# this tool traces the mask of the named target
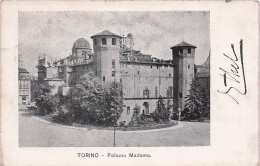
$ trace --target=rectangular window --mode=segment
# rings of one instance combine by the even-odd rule
[[[112,68],[115,68],[115,61],[116,60],[112,59]]]
[[[191,53],[191,49],[189,47],[188,52],[190,55]]]
[[[169,74],[169,77],[171,77],[171,74]]]
[[[145,87],[145,90],[143,90],[143,97],[145,98],[149,98],[149,92],[148,87]]]
[[[107,42],[106,38],[102,38],[102,45],[106,45],[107,43]]]
[[[157,99],[158,95],[158,89],[159,88],[155,87],[155,96]]]
[[[188,69],[190,69],[190,65],[188,65]]]
[[[115,71],[112,71],[112,77],[115,77]]]
[[[129,116],[130,112],[130,106],[127,106],[127,113]]]
[[[138,76],[140,73],[140,71],[137,71]]]
[[[171,86],[169,86],[167,90],[167,97],[173,97],[173,87]]]
[[[98,41],[97,43],[97,39],[94,39],[94,45],[97,45]]]
[[[179,93],[179,98],[182,98],[182,93]]]
[[[180,49],[179,53],[182,54],[183,54],[183,49]]]
[[[105,76],[103,76],[103,81],[105,81]]]
[[[116,45],[116,38],[112,38],[112,45]]]

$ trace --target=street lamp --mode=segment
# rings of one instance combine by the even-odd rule
[[[115,129],[116,125],[114,125],[114,140],[113,147],[115,147],[116,146],[115,141]]]

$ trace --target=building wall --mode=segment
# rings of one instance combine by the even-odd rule
[[[48,80],[43,80],[46,82],[51,86],[53,86],[52,92],[51,92],[53,95],[58,93],[59,89],[61,86],[61,85],[65,83],[64,80],[58,79],[50,79]]]
[[[30,103],[31,94],[30,85],[30,80],[28,79],[20,79],[18,80],[19,84],[19,90],[18,105],[29,105]]]
[[[123,63],[121,62],[120,66],[121,80],[123,87],[124,98],[148,98],[148,96],[144,95],[144,90],[149,90],[149,98],[159,98],[160,94],[163,97],[167,97],[167,91],[169,87],[173,87],[173,66],[171,65],[164,65],[149,64],[127,63]]]

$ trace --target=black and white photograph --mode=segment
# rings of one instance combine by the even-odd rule
[[[120,166],[217,166],[236,166],[241,165],[254,166],[259,164],[259,60],[259,1],[198,1],[175,0],[169,1],[70,1],[25,1],[1,1],[1,68],[0,159],[0,165],[7,166],[103,166],[107,165]]]
[[[19,94],[18,98],[19,118],[19,147],[163,147],[186,146],[210,146],[210,55],[210,11],[128,11],[121,12],[103,11],[87,11],[73,12],[65,11],[53,12],[49,11],[43,12],[18,12],[18,72]]]

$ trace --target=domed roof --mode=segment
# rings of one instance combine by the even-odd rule
[[[87,48],[91,49],[89,42],[85,39],[84,38],[80,38],[76,40],[73,45],[73,48]]]
[[[127,37],[132,38],[133,38],[133,34],[132,33],[128,33]]]

